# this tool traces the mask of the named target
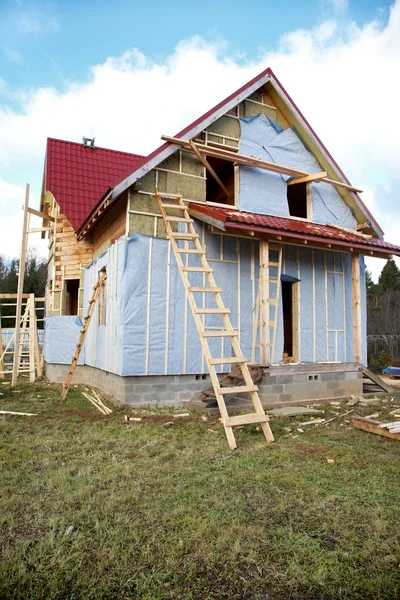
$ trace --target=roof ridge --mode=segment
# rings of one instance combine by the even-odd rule
[[[95,146],[95,147],[90,149],[100,150],[117,153],[122,154],[129,156],[134,156],[140,158],[145,158],[146,156],[147,155],[136,154],[138,153],[133,153],[125,151],[117,150],[112,148],[108,148],[99,146]],[[58,138],[51,137],[47,137],[47,141],[54,141],[81,147],[84,147],[82,143]]]

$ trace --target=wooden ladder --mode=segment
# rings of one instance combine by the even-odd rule
[[[271,261],[269,258],[268,268],[269,296],[269,306],[273,308],[273,318],[269,319],[270,333],[269,356],[269,363],[274,363],[275,359],[275,351],[277,331],[277,324],[279,308],[279,302],[281,290],[282,253],[282,246],[270,246],[269,250],[269,254],[273,251],[278,252],[278,261]],[[252,362],[256,362],[256,348],[260,348],[260,344],[257,340],[257,335],[260,329],[261,324],[260,319],[260,281],[258,284],[258,291],[256,300],[255,315],[253,323]],[[271,275],[271,267],[277,270],[276,275]]]
[[[207,261],[205,248],[201,244],[186,206],[181,197],[166,194],[167,202],[162,201],[156,189],[156,197],[164,222],[167,235],[172,247],[200,339],[204,356],[206,360],[229,446],[233,451],[237,446],[232,427],[255,423],[260,424],[267,442],[273,442],[274,440],[269,424],[269,419],[262,406],[258,393],[258,387],[253,383],[249,370],[247,360],[242,354],[236,333],[232,326],[229,316],[230,311],[224,305],[221,294],[222,289],[217,286],[213,276],[213,270]],[[254,413],[229,417],[224,396],[238,393],[248,393],[255,409]],[[232,365],[237,364],[242,374],[244,381],[244,385],[233,387],[225,386],[221,388],[215,367],[224,364]],[[229,338],[233,353],[232,357],[221,357],[213,358],[210,347],[208,342],[209,338]],[[223,325],[220,330],[206,330],[200,315],[220,315]],[[198,307],[195,300],[195,294],[211,293],[214,297],[216,308],[206,308]],[[192,287],[189,280],[189,273],[204,273],[208,282],[208,287]],[[201,266],[185,266],[182,261],[182,254],[197,256]],[[185,225],[186,232],[172,231],[171,222]],[[167,214],[166,209],[171,209],[179,212],[182,216],[172,216]],[[185,241],[185,248],[178,247],[177,241]],[[195,248],[188,248],[189,243],[193,244]],[[176,200],[178,204],[171,204],[172,200]]]
[[[65,400],[71,383],[74,372],[78,362],[79,358],[94,311],[95,305],[99,295],[99,293],[107,278],[105,270],[102,269],[99,273],[97,281],[93,289],[91,300],[89,302],[88,312],[84,318],[84,322],[76,348],[63,388],[61,396],[61,400]]]

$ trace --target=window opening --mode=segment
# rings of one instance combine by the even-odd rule
[[[206,190],[206,201],[223,204],[234,205],[235,198],[234,177],[234,166],[232,162],[213,157],[207,157],[208,162],[223,183],[228,192],[228,197],[224,191],[208,170],[207,169]]]
[[[294,356],[293,355],[293,307],[292,296],[293,284],[292,282],[282,281],[282,296],[283,316],[284,338],[284,347],[283,351],[290,357]]]
[[[299,183],[293,185],[287,186],[287,197],[290,217],[291,216],[308,219],[307,208],[307,183]]]
[[[78,303],[79,283],[79,279],[75,279],[71,280],[64,280],[65,298],[65,315],[78,315]]]

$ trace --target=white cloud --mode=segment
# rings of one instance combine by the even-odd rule
[[[43,35],[44,34],[55,32],[59,29],[59,24],[56,18],[46,13],[40,11],[34,7],[25,7],[20,13],[18,19],[18,29],[20,33],[25,34]]]
[[[1,213],[0,230],[0,254],[8,258],[19,257],[20,247],[22,236],[23,207],[25,196],[25,187],[9,183],[0,178],[0,209]],[[41,239],[40,234],[29,234],[29,245],[37,249],[39,256],[44,257],[47,255],[47,241]],[[33,227],[41,227],[41,221],[36,217],[32,216],[30,225]],[[36,204],[35,196],[31,194],[30,201],[31,206]]]
[[[332,7],[334,11],[338,13],[342,13],[346,11],[348,7],[348,0],[328,0],[329,3]]]
[[[22,62],[22,58],[20,54],[15,50],[12,48],[7,46],[3,46],[2,50],[6,56],[9,61],[15,63],[20,63]]]
[[[198,37],[180,42],[173,53],[163,61],[152,60],[134,49],[92,67],[85,82],[69,81],[62,92],[51,87],[19,91],[18,107],[0,106],[0,162],[5,168],[23,173],[27,165],[37,170],[37,196],[39,196],[46,136],[81,141],[82,135],[95,136],[97,145],[146,154],[160,144],[161,133],[173,134],[262,70],[267,66],[271,67],[353,183],[365,189],[364,198],[383,227],[389,231],[388,240],[397,243],[398,238],[392,240],[391,223],[397,216],[397,190],[400,184],[399,165],[400,121],[396,119],[400,80],[396,75],[400,70],[400,0],[393,5],[388,23],[375,21],[360,28],[354,22],[329,20],[312,30],[299,30],[285,34],[274,52],[266,51],[253,62],[244,62],[243,57],[230,55],[224,42],[209,43]]]

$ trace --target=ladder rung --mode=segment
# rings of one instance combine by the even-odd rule
[[[180,217],[172,216],[168,216],[166,217],[167,221],[179,222],[186,223],[193,223],[193,219]]]
[[[171,237],[172,237],[176,239],[188,240],[195,239],[199,238],[199,234],[193,234],[177,232],[172,232],[170,233]]]
[[[196,249],[189,249],[181,248],[177,248],[177,252],[180,253],[195,254],[200,255],[204,255],[205,253],[204,251],[200,251]]]
[[[269,262],[269,266],[278,267],[279,267],[279,263],[277,262]]]
[[[244,385],[245,386],[228,387],[224,387],[220,388],[220,393],[224,395],[231,394],[235,394],[247,392],[255,392],[259,389],[257,385],[248,386]]]
[[[250,424],[264,423],[269,421],[268,415],[261,415],[254,413],[249,414],[241,415],[230,417],[224,422],[225,427],[232,427]]]
[[[167,203],[169,204],[162,204],[163,208],[179,209],[183,210],[187,210],[187,207],[180,204],[171,204]]]
[[[187,272],[209,272],[209,273],[213,272],[213,269],[209,267],[184,267],[183,266],[182,271]]]
[[[210,331],[202,332],[202,336],[205,337],[233,337],[237,336],[237,334],[233,329],[232,331],[226,330],[221,330],[219,331]]]
[[[228,314],[230,313],[230,309],[224,308],[223,309],[219,308],[197,308],[196,311],[197,314]]]
[[[243,357],[232,357],[222,358],[224,357],[218,358],[210,359],[210,364],[212,365],[227,364],[246,363],[247,361],[246,357],[242,356]]]
[[[215,293],[220,293],[222,292],[222,288],[214,287],[190,287],[188,288],[189,292],[196,292]]]

